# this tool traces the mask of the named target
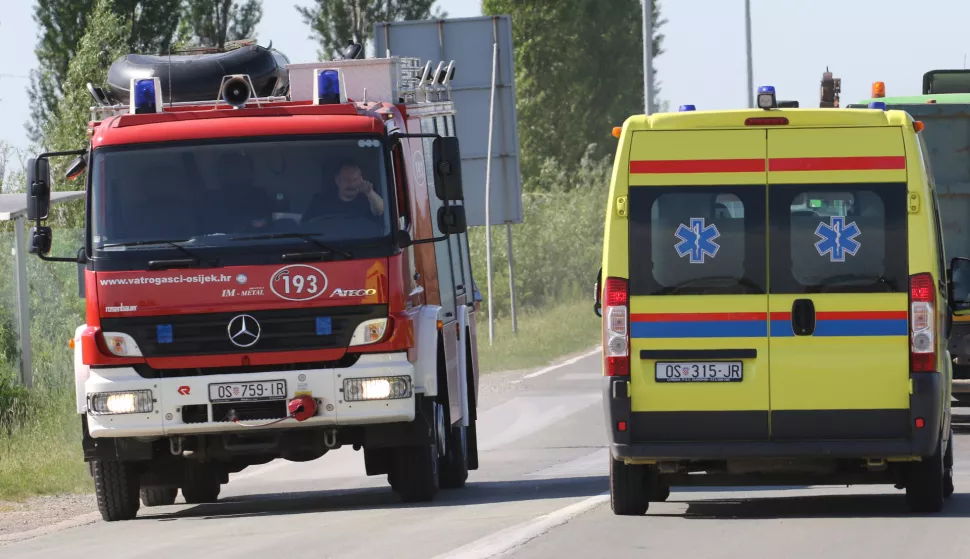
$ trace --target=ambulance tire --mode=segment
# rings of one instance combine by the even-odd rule
[[[178,487],[142,487],[140,491],[141,502],[147,507],[166,506],[174,504],[178,494]]]
[[[670,487],[668,486],[657,484],[650,491],[649,502],[665,502],[669,498],[670,492]]]
[[[394,449],[393,462],[388,477],[393,490],[399,495],[403,502],[408,503],[428,502],[432,501],[439,488],[438,457],[437,445],[432,443],[427,445],[417,446],[398,447]]]
[[[910,464],[906,486],[906,497],[911,511],[917,513],[936,513],[942,510],[945,498],[945,478],[944,455],[942,447],[943,441],[941,436],[938,442],[936,452],[931,457],[923,457],[922,461]]]
[[[140,507],[139,498],[139,480],[133,464],[129,462],[117,461],[96,460],[91,463],[91,471],[95,482],[96,498],[99,510],[103,519],[108,522],[134,519]]]
[[[615,515],[626,516],[640,516],[645,514],[649,506],[648,481],[650,474],[647,466],[641,465],[628,465],[611,457],[610,468],[610,487],[611,507]]]
[[[220,479],[217,471],[210,466],[196,462],[188,462],[186,465],[184,483],[181,488],[182,494],[187,504],[203,504],[216,502],[221,491]]]
[[[953,454],[953,450],[955,439],[951,429],[946,451],[944,457],[944,498],[950,498],[953,494],[955,489],[953,479],[953,467],[954,463]]]

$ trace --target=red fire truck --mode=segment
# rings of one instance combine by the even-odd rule
[[[46,153],[29,162],[28,187],[31,251],[47,261],[78,263],[87,317],[73,338],[77,400],[85,457],[94,480],[101,515],[108,521],[132,519],[140,507],[174,504],[180,489],[187,504],[213,502],[232,473],[277,459],[308,462],[344,445],[363,451],[367,475],[386,474],[391,487],[407,502],[430,501],[440,487],[463,487],[469,469],[477,469],[476,408],[478,384],[474,290],[469,258],[454,107],[449,96],[454,64],[423,65],[409,58],[359,59],[292,65],[278,52],[249,43],[228,52],[167,57],[127,55],[112,66],[106,88],[88,86],[95,100],[88,147],[74,152]],[[76,156],[66,167],[68,178],[85,177],[87,234],[77,257],[51,256],[52,229],[45,225],[50,204],[52,158]]]

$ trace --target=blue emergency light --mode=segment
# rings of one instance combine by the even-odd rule
[[[680,105],[679,107],[679,112],[695,111],[696,109],[695,105],[691,104],[687,104],[685,105]]]
[[[868,104],[868,108],[871,109],[876,109],[885,111],[886,109],[886,103],[881,101],[873,101]]]
[[[153,78],[151,79],[142,79],[136,80],[133,87],[132,104],[134,110],[134,114],[139,114],[154,113],[158,112],[156,82]]]
[[[760,86],[757,93],[757,107],[767,110],[773,108],[777,108],[776,92],[774,86]]]
[[[341,92],[339,71],[335,69],[326,69],[320,71],[317,76],[317,96],[318,104],[337,104],[341,103]]]

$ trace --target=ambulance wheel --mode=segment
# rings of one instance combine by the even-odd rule
[[[128,462],[96,460],[91,463],[91,471],[95,482],[96,498],[99,510],[103,519],[108,522],[134,519],[140,507],[139,498],[139,480],[133,464]]]
[[[177,497],[178,491],[178,487],[143,487],[140,491],[141,502],[147,507],[166,506],[174,504]]]
[[[942,447],[943,441],[941,436],[934,454],[910,465],[906,487],[906,498],[912,512],[923,513],[935,513],[942,510],[945,497],[945,472],[943,451]]]
[[[950,498],[953,494],[955,489],[953,479],[953,467],[954,463],[953,456],[953,450],[955,439],[951,429],[946,451],[944,455],[944,498]]]
[[[665,502],[669,498],[670,492],[670,487],[658,484],[649,491],[649,502]]]
[[[611,507],[615,515],[630,516],[644,515],[649,507],[648,490],[648,478],[649,474],[647,466],[641,465],[628,465],[611,457],[610,468],[610,487]]]
[[[208,465],[190,461],[186,466],[184,483],[181,489],[183,496],[187,504],[198,504],[211,503],[217,501],[221,488],[220,478],[217,471]]]

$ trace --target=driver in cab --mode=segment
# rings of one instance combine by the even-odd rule
[[[301,221],[306,222],[314,219],[331,216],[350,217],[357,217],[370,220],[376,220],[383,216],[385,209],[384,201],[371,182],[364,179],[360,167],[351,161],[345,161],[340,164],[333,178],[334,184],[315,194],[312,199]]]

